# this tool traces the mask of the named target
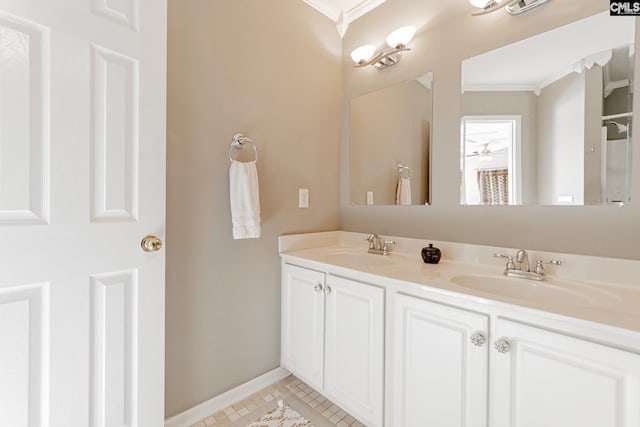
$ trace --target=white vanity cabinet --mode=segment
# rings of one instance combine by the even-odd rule
[[[285,265],[283,269],[282,282],[282,340],[281,357],[282,365],[312,387],[318,390],[323,389],[324,359],[324,314],[325,298],[324,293],[325,273],[290,265]]]
[[[368,426],[379,427],[383,426],[384,350],[384,289],[355,281],[327,275],[327,283],[325,329],[326,342],[325,355],[325,380],[324,389],[327,396]]]
[[[640,427],[640,354],[595,342],[539,327],[497,317],[490,331],[490,315],[466,310],[402,294],[395,294],[392,313],[391,420],[394,427],[438,426],[443,427],[560,427]]]
[[[504,319],[497,319],[494,340],[500,340],[502,354],[494,350],[490,404],[493,427],[564,427],[569,426],[592,427],[640,427],[640,355],[601,344]]]
[[[384,352],[384,314],[385,292],[382,288],[285,263],[283,271],[282,320],[282,365],[368,426],[379,427],[383,426]]]
[[[450,427],[485,427],[487,418],[488,331],[489,327],[489,316],[397,293],[394,297],[393,314],[391,381],[392,385],[392,426],[397,427],[422,427],[427,426]]]
[[[609,286],[557,278],[535,286],[524,279],[504,279],[500,268],[451,262],[425,266],[413,256],[394,255],[387,257],[367,254],[365,249],[336,245],[291,251],[283,255],[282,334],[282,365],[369,427],[640,427],[640,290],[614,281]],[[640,265],[600,258],[599,263],[614,271],[628,271],[630,277],[639,277]],[[588,267],[593,261],[574,257],[572,265]],[[464,286],[455,278],[468,278]],[[364,237],[357,235],[353,242],[360,243]]]

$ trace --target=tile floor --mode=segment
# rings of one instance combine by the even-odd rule
[[[195,424],[191,427],[244,427],[256,420],[277,407],[277,401],[281,399],[293,409],[310,421],[316,427],[366,427],[313,389],[291,374],[282,380],[221,411],[215,413]]]

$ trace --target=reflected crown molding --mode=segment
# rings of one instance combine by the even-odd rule
[[[540,95],[542,89],[572,73],[583,73],[585,69],[590,69],[596,64],[603,67],[612,60],[613,54],[612,50],[605,51],[599,52],[579,60],[567,67],[537,83],[527,84],[512,84],[503,85],[487,84],[477,85],[471,84],[463,85],[462,92],[492,92],[504,91],[508,92],[515,91],[533,91],[536,95]],[[625,82],[610,82],[611,91],[617,87],[621,87],[625,86]],[[626,85],[629,84],[627,79]]]
[[[416,79],[417,81],[428,89],[430,90],[432,89],[433,79],[433,72],[429,72],[421,76]]]

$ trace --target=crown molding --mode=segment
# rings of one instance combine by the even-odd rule
[[[346,32],[350,23],[354,21],[370,11],[384,3],[387,0],[363,0],[350,8],[345,10],[331,5],[328,2],[320,0],[302,0],[307,4],[334,21],[340,36],[342,38]]]
[[[348,10],[344,11],[345,16],[345,20],[350,23],[354,21],[370,11],[383,4],[387,0],[364,0],[359,3]]]
[[[596,64],[603,67],[612,59],[612,50],[606,50],[588,56],[579,60],[567,67],[535,84],[513,84],[509,85],[493,84],[480,84],[476,85],[472,84],[463,85],[462,92],[467,92],[480,91],[484,92],[493,91],[533,91],[536,95],[540,95],[542,89],[552,84],[566,76],[573,73],[583,73],[585,69],[590,69]],[[616,88],[629,85],[629,81],[609,82],[606,69],[605,70],[605,79],[608,84],[606,90],[612,90]]]
[[[463,92],[485,92],[504,91],[508,92],[527,91],[535,92],[537,90],[538,86],[534,84],[476,84],[478,85],[471,84],[467,84],[463,86]]]
[[[340,9],[330,6],[329,4],[320,0],[302,0],[307,4],[326,16],[335,22],[337,20],[341,11]]]

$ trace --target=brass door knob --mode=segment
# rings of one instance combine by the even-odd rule
[[[154,252],[158,251],[162,248],[163,244],[161,239],[157,237],[152,235],[148,235],[143,238],[141,242],[141,248],[146,252]]]

